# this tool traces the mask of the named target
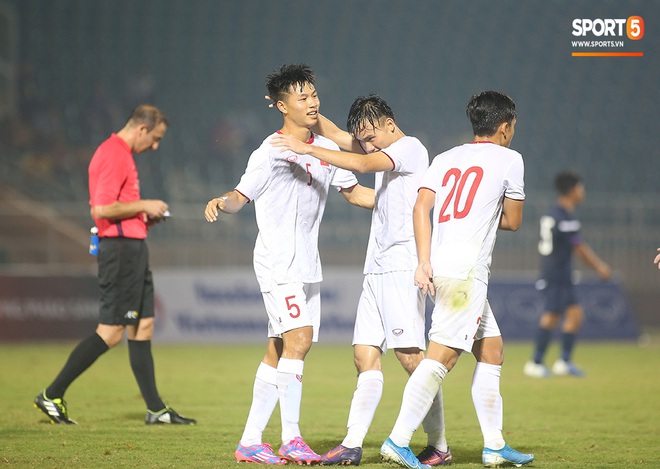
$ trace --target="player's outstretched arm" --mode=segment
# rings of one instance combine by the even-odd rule
[[[517,231],[520,227],[522,223],[524,201],[511,199],[505,197],[504,200],[502,213],[499,224],[499,229],[510,231]]]
[[[657,264],[659,269],[660,269],[660,254],[658,254],[654,259],[654,263]],[[660,252],[660,248],[659,248],[656,250]]]
[[[364,151],[357,139],[356,139],[348,132],[339,128],[333,121],[318,113],[318,123],[310,129],[315,133],[323,136],[335,142],[342,150],[357,153],[364,153]],[[263,97],[269,102],[268,107],[273,108],[275,107],[275,103],[269,95]]]
[[[368,154],[336,151],[305,143],[289,135],[277,134],[271,138],[270,143],[276,147],[281,147],[283,151],[289,150],[299,154],[307,154],[319,159],[334,166],[360,173],[366,173],[384,171],[390,171],[394,169],[392,161],[385,153],[381,152],[370,153]]]
[[[339,128],[334,122],[319,113],[318,118],[318,122],[312,129],[312,131],[329,139],[336,143],[344,151],[361,154],[365,152],[357,139],[356,139],[348,132]]]
[[[209,222],[215,222],[220,212],[230,214],[238,212],[248,201],[248,199],[238,192],[234,190],[223,195],[223,196],[210,200],[207,204],[204,213],[205,218]]]
[[[374,189],[363,186],[357,183],[355,186],[346,189],[342,189],[341,192],[348,202],[354,205],[364,208],[373,209],[375,202],[375,193]]]
[[[435,289],[433,283],[433,272],[430,260],[432,227],[431,229],[430,213],[435,203],[435,193],[429,189],[419,188],[418,195],[413,211],[413,223],[415,240],[418,258],[418,266],[416,269],[414,279],[415,285],[420,288],[423,292],[435,297]]]
[[[612,271],[608,264],[603,261],[590,247],[588,244],[584,242],[573,247],[574,251],[583,262],[596,271],[599,277],[603,280],[609,280],[612,275]]]

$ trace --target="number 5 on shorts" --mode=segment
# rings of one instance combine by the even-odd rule
[[[295,294],[291,296],[285,297],[286,304],[289,311],[294,310],[297,312],[295,314],[292,312],[289,313],[290,317],[295,319],[299,317],[301,313],[300,307],[295,303],[291,303],[290,300],[295,298]]]

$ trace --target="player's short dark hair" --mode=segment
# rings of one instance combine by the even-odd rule
[[[558,193],[562,195],[565,195],[571,192],[576,186],[582,182],[580,175],[573,171],[567,170],[568,171],[563,171],[556,175],[554,182],[555,187]]]
[[[169,127],[169,121],[162,112],[155,106],[147,104],[142,104],[133,109],[127,120],[127,125],[135,126],[143,124],[147,126],[148,133],[158,125],[162,123]]]
[[[496,91],[484,91],[473,95],[467,105],[466,113],[472,125],[475,136],[490,136],[495,134],[499,126],[504,122],[511,123],[516,116],[516,109],[515,102],[506,94]]]
[[[396,121],[393,111],[384,99],[373,93],[367,96],[361,96],[355,99],[350,108],[347,120],[347,128],[348,132],[354,135],[369,125],[377,128],[381,118],[386,117]]]
[[[269,97],[276,103],[283,99],[284,95],[288,93],[291,87],[295,88],[297,87],[302,88],[306,84],[315,85],[315,75],[311,68],[305,64],[285,64],[266,76],[266,84]]]

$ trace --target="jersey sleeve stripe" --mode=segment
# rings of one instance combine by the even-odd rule
[[[339,189],[340,192],[345,190],[349,190],[352,189],[358,185],[359,185],[359,182],[354,184],[353,185],[348,187],[342,188]]]
[[[252,200],[247,196],[240,191],[236,189],[233,189],[242,196],[247,199],[247,200],[249,204]]]

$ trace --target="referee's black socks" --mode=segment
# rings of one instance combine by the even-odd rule
[[[131,367],[148,410],[154,412],[158,412],[162,410],[166,407],[158,393],[155,380],[155,372],[150,340],[144,341],[128,340],[129,356]]]
[[[72,382],[92,365],[96,360],[99,357],[109,349],[108,345],[105,342],[95,331],[94,333],[81,341],[73,350],[64,366],[51,385],[47,388],[45,392],[48,399],[62,398],[65,392]]]

